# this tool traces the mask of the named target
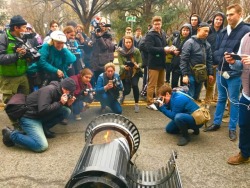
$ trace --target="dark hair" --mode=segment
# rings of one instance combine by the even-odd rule
[[[59,27],[59,23],[55,20],[52,20],[50,23],[50,28],[53,24],[57,24]]]
[[[12,26],[14,25],[10,26],[9,30],[12,32],[15,31],[14,27],[18,27],[20,30],[21,26]]]

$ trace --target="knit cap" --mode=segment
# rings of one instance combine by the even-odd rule
[[[68,77],[68,78],[63,79],[61,83],[62,88],[66,89],[67,90],[71,92],[69,93],[73,93],[76,89],[76,85],[75,81],[71,78]]]
[[[23,18],[23,17],[19,15],[16,15],[11,18],[9,26],[11,27],[12,26],[17,26],[26,25],[27,23]]]

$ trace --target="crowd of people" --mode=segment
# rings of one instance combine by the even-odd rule
[[[6,104],[15,93],[22,93],[27,95],[27,103],[28,109],[18,121],[18,129],[13,130],[8,127],[2,130],[4,145],[9,146],[20,145],[36,152],[43,152],[49,147],[46,138],[55,138],[55,133],[49,130],[58,123],[67,124],[69,117],[72,113],[75,120],[82,120],[81,113],[88,109],[90,103],[95,100],[100,102],[101,106],[100,112],[105,113],[108,106],[113,113],[122,114],[122,105],[126,96],[133,90],[135,113],[139,113],[139,100],[140,94],[145,98],[148,109],[159,111],[171,119],[166,128],[166,132],[172,134],[181,134],[177,145],[183,146],[189,143],[190,139],[188,129],[193,129],[193,134],[198,135],[203,124],[197,125],[192,113],[201,107],[196,103],[201,101],[200,96],[202,86],[206,87],[205,107],[209,109],[212,100],[217,101],[216,109],[212,124],[204,129],[205,132],[215,131],[220,128],[226,104],[229,103],[230,120],[228,125],[229,131],[229,139],[234,142],[237,138],[236,128],[238,123],[240,128],[239,141],[240,153],[228,160],[228,164],[239,164],[250,161],[250,127],[247,123],[250,115],[250,51],[250,25],[243,22],[243,10],[239,4],[232,4],[226,8],[226,15],[221,12],[215,13],[209,23],[203,21],[198,14],[191,14],[188,24],[184,22],[179,31],[175,31],[169,37],[162,28],[163,19],[159,16],[154,16],[148,27],[148,31],[142,37],[142,29],[137,27],[134,34],[131,27],[126,28],[124,36],[116,46],[110,31],[110,26],[103,17],[95,17],[91,22],[92,28],[89,35],[84,32],[84,26],[70,20],[61,31],[58,21],[52,20],[50,24],[50,29],[43,41],[26,20],[20,15],[13,16],[10,21],[9,28],[0,35],[0,91],[2,102]],[[119,73],[116,73],[116,68],[113,62],[115,50],[118,55]],[[143,78],[142,92],[139,92],[139,78]],[[33,33],[32,38],[25,39],[23,33]],[[229,24],[224,27],[225,20]],[[242,90],[241,100],[238,100]]]

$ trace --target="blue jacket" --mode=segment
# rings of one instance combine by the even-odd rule
[[[219,43],[218,41],[219,46],[217,46],[213,56],[214,58],[214,64],[219,65],[218,68],[219,70],[226,71],[234,71],[229,67],[229,63],[224,62],[225,63],[223,63],[224,54],[226,52],[230,52],[228,53],[234,52],[236,55],[239,49],[240,43],[240,42],[243,37],[246,33],[250,32],[250,27],[243,22],[241,22],[237,27],[232,30],[229,36],[228,36],[227,32],[227,28],[222,29],[222,30],[219,36]],[[241,72],[237,72],[239,73],[234,76],[240,76],[241,74]],[[222,62],[223,64],[223,68],[222,66]]]
[[[179,92],[172,92],[171,99],[170,97],[170,102],[167,104],[162,105],[164,106],[159,107],[159,110],[170,119],[174,120],[176,114],[181,113],[191,114],[200,107],[190,98]]]
[[[119,91],[122,91],[123,89],[123,85],[118,74],[116,72],[113,77],[113,81],[115,79],[116,81],[114,82],[114,86],[113,88],[108,90],[107,93],[108,93],[114,97],[116,100],[119,96]],[[97,99],[101,94],[105,93],[104,86],[107,85],[109,80],[107,78],[105,73],[101,73],[103,74],[100,74],[97,80],[96,88],[95,88],[97,96]]]

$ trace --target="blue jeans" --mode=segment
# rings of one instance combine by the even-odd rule
[[[84,106],[83,105],[83,100],[82,100],[79,98],[77,98],[72,105],[73,114],[76,115],[80,114],[80,113],[82,110]]]
[[[247,109],[247,106],[242,105],[240,104],[239,109],[239,132],[240,130],[239,139],[239,147],[241,151],[243,157],[247,158],[250,157],[250,120],[250,110]],[[242,96],[240,100],[240,103],[244,103],[242,104],[250,105],[250,101],[248,100],[243,96]]]
[[[226,102],[229,96],[230,102],[230,113],[229,130],[236,130],[236,126],[238,122],[239,112],[239,104],[238,106],[241,83],[241,78],[239,77],[231,77],[233,78],[226,79],[217,72],[216,79],[217,86],[218,90],[218,100],[214,117],[213,123],[217,125],[221,125],[222,120],[224,111],[225,109]],[[228,95],[227,93],[228,90]]]
[[[189,78],[189,85],[190,83],[189,88],[189,95],[195,100],[199,99],[200,93],[203,85],[203,81],[202,83],[197,83],[195,80],[194,76],[190,75],[188,76]]]
[[[97,99],[100,101],[102,109],[103,107],[104,109],[107,105],[114,113],[118,114],[121,114],[122,112],[122,108],[120,104],[117,100],[118,99],[113,99],[115,98],[108,93],[106,91],[105,93],[99,94],[97,95]]]
[[[194,118],[189,114],[183,113],[179,113],[175,116],[174,120],[173,120],[166,125],[166,129],[165,127],[167,133],[175,134],[179,134],[180,132],[179,127],[181,127],[182,125],[186,125],[188,126],[188,130],[189,129],[195,130],[198,129],[204,125],[196,125]]]
[[[72,111],[67,107],[62,106],[59,110],[58,110],[47,117],[46,116],[46,120],[43,121],[38,119],[32,119],[24,117],[23,116],[20,120],[20,125],[25,134],[21,133],[20,132],[16,130],[11,133],[11,140],[16,144],[24,147],[36,152],[41,152],[45,151],[48,147],[48,143],[43,130],[43,126],[47,126],[45,127],[50,128],[52,127],[63,120],[63,119],[68,117]]]

